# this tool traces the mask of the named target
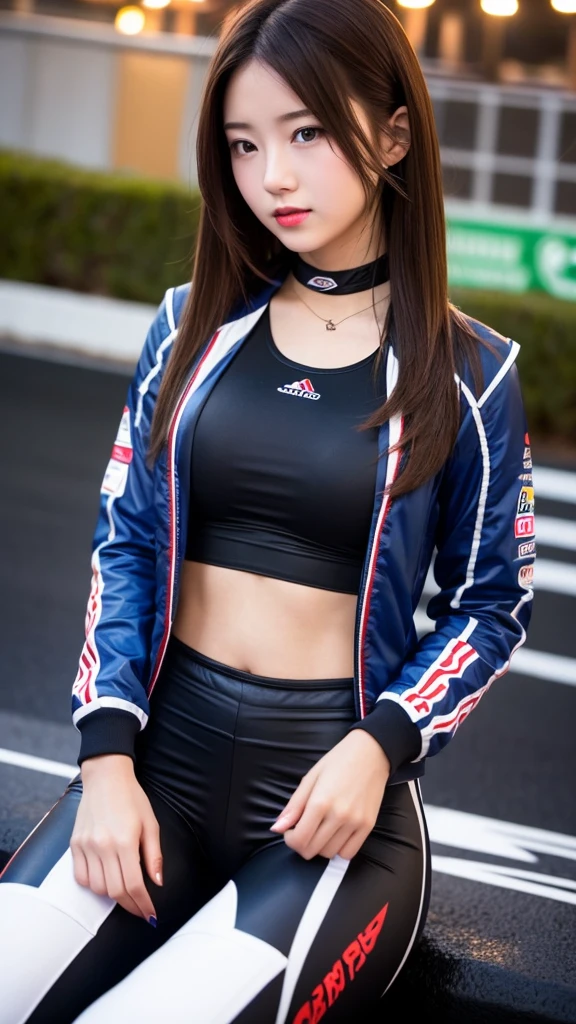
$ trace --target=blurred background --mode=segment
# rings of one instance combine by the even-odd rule
[[[156,305],[169,285],[190,279],[199,202],[195,163],[196,122],[204,75],[223,23],[237,4],[228,0],[146,0],[125,6],[115,0],[0,0],[0,278]],[[576,0],[388,0],[419,56],[433,102],[441,151],[448,232],[449,271],[453,302],[523,343],[522,364],[533,439],[572,456],[576,429],[576,373],[573,346],[576,300]],[[4,334],[25,334],[23,320],[5,315],[0,327]]]
[[[194,161],[196,124],[204,75],[223,26],[237,4],[226,0],[0,0],[0,537],[0,867],[52,804],[76,769],[77,734],[70,724],[70,691],[84,637],[84,618],[90,582],[90,551],[100,487],[132,372],[151,319],[166,289],[190,279],[200,202]],[[423,947],[425,970],[416,960],[402,1009],[440,1010],[443,1022],[576,1021],[576,830],[574,717],[576,690],[576,0],[386,0],[417,51],[433,102],[443,170],[451,299],[465,311],[521,344],[518,361],[532,443],[537,539],[534,614],[527,643],[443,754],[429,763],[423,789],[433,844],[433,901]],[[419,632],[430,628],[425,605],[436,587],[431,576],[415,618]]]

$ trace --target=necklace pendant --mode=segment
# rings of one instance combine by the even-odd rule
[[[330,318],[326,323],[326,330],[336,330],[336,326]]]

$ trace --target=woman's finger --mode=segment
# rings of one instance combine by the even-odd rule
[[[344,825],[340,827],[318,852],[321,855],[330,859],[337,854],[343,856],[341,851],[354,833],[349,826]],[[348,856],[344,859],[350,859]]]
[[[285,832],[284,837],[287,844],[309,860],[312,855],[309,851],[313,849],[317,852],[315,841],[316,834],[324,822],[328,820],[329,808],[324,802],[316,800],[312,796],[308,801],[300,818],[296,825]],[[326,842],[330,835],[324,833]]]
[[[298,786],[274,823],[270,829],[274,831],[281,831],[294,826],[296,822],[300,819],[305,809],[310,795],[314,787],[316,779],[316,764],[301,780]]]
[[[332,816],[327,814],[319,823],[316,829],[305,844],[302,840],[297,847],[293,847],[303,856],[307,859],[311,859],[320,853],[325,846],[333,839],[335,832],[340,830],[341,824]],[[352,831],[349,826],[344,839],[348,838]],[[294,840],[298,841],[298,837],[294,836]]]
[[[158,822],[152,813],[144,819],[141,841],[142,857],[148,876],[157,885],[163,885],[163,860],[160,842],[160,832]]]
[[[73,866],[74,876],[77,883],[85,887],[89,887],[89,874],[87,860],[84,851],[78,846],[71,843],[71,847],[73,862]]]
[[[87,850],[85,854],[87,863],[89,879],[89,887],[96,895],[108,895],[104,873],[100,857],[93,851]]]
[[[140,916],[140,911],[138,907],[132,899],[126,892],[120,861],[116,853],[103,861],[103,867],[108,894],[112,898],[126,910],[131,913]]]
[[[362,830],[356,829],[339,852],[341,857],[345,859],[351,859],[357,854],[371,830],[361,829]]]
[[[125,849],[119,851],[121,869],[126,893],[136,905],[141,916],[155,926],[157,918],[156,911],[145,885],[140,860],[139,849],[133,848]]]

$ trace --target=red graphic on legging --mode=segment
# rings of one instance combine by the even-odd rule
[[[352,981],[365,962],[368,954],[372,952],[384,922],[388,907],[388,902],[370,922],[345,949],[342,954],[312,993],[310,999],[305,1002],[293,1019],[292,1024],[317,1024],[342,992],[348,982]]]

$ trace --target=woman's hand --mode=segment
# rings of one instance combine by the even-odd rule
[[[162,885],[162,858],[159,836],[159,827],[148,798],[135,777],[132,759],[128,756],[113,754],[86,759],[81,766],[83,791],[70,843],[76,881],[99,895],[108,895],[131,913],[144,918],[156,927],[156,911],[144,883],[140,859],[140,847],[147,873],[156,884]]]
[[[367,731],[356,729],[347,734],[306,773],[271,830],[284,832],[285,843],[307,860],[319,854],[330,859],[337,854],[350,860],[358,851],[375,824],[390,771],[390,763],[379,743]]]

